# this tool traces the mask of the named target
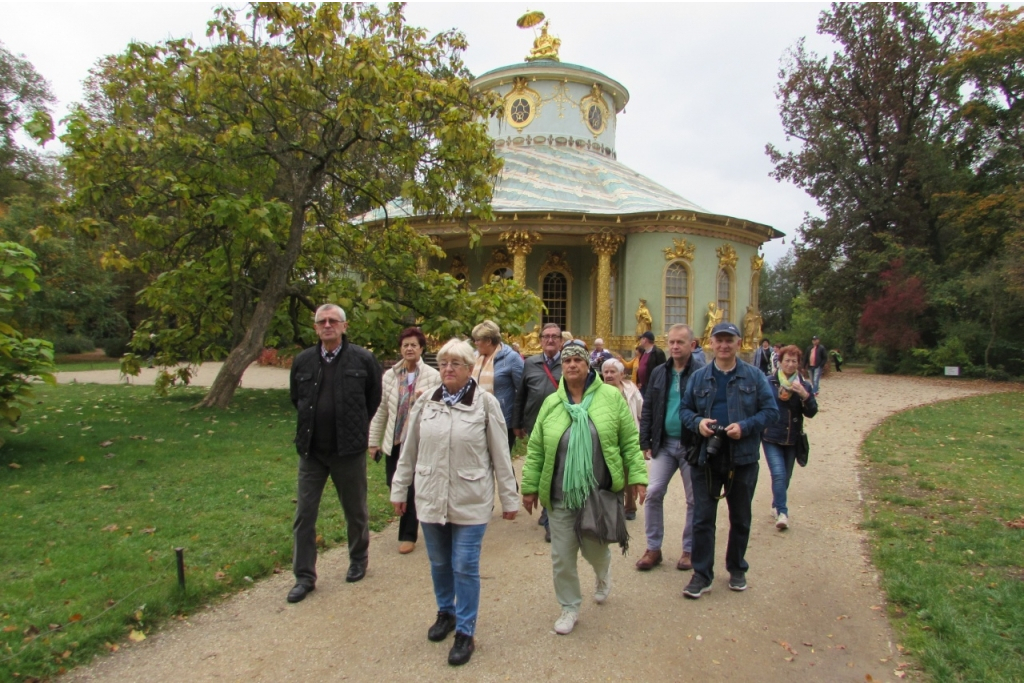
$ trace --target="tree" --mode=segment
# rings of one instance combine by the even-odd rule
[[[901,262],[897,262],[881,275],[883,290],[881,295],[868,301],[860,321],[860,333],[863,342],[887,351],[905,352],[919,344],[921,338],[917,321],[927,309],[927,294],[923,283],[918,276],[906,273]]]
[[[26,337],[18,328],[14,316],[13,306],[24,300],[28,294],[39,289],[36,277],[38,270],[33,252],[16,243],[2,242],[0,246],[0,423],[15,427],[21,415],[21,409],[16,406],[31,396],[32,378],[37,377],[54,384],[52,344],[44,340]]]
[[[793,301],[801,292],[795,273],[795,252],[791,249],[774,265],[765,264],[759,284],[759,302],[763,323],[763,330],[767,332],[782,332],[789,328],[793,311]]]
[[[304,336],[298,312],[330,297],[347,298],[363,313],[386,311],[390,321],[445,316],[438,303],[457,303],[457,285],[433,272],[421,276],[417,261],[439,250],[395,219],[364,226],[359,215],[401,197],[415,210],[463,222],[489,218],[492,182],[501,166],[482,123],[493,104],[486,95],[469,92],[470,76],[459,57],[466,44],[462,34],[445,32],[428,39],[424,30],[406,25],[400,6],[253,3],[243,23],[234,9],[218,9],[208,31],[216,44],[204,49],[185,39],[154,45],[131,44],[123,55],[104,60],[94,74],[92,97],[70,116],[64,141],[69,151],[65,165],[75,187],[75,208],[87,217],[82,227],[107,237],[106,264],[153,274],[139,296],[152,313],[136,330],[134,344],[139,350],[152,345],[161,365],[228,356],[203,405],[226,406],[244,370],[261,352],[268,332],[287,333],[289,318],[294,339]],[[535,304],[535,296],[516,290],[519,305]],[[373,334],[358,324],[354,336]]]
[[[881,290],[880,276],[899,249],[923,250],[934,263],[942,263],[948,247],[937,194],[956,189],[958,164],[946,144],[959,98],[959,79],[939,69],[959,47],[962,35],[978,12],[971,4],[834,4],[819,17],[818,33],[833,37],[839,49],[827,59],[806,50],[803,39],[784,57],[777,96],[786,139],[799,141],[798,151],[784,153],[773,145],[766,146],[777,180],[792,182],[816,199],[825,216],[807,218],[799,230],[801,243],[797,250],[797,274],[813,301],[855,323],[865,302]]]
[[[12,195],[28,192],[39,182],[45,165],[35,153],[19,145],[16,139],[17,130],[23,130],[42,144],[53,138],[53,123],[48,108],[55,100],[48,84],[27,60],[10,52],[0,42],[0,206]]]

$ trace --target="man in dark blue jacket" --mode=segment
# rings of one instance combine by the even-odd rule
[[[645,507],[646,552],[636,564],[638,570],[646,571],[661,563],[664,532],[663,502],[669,483],[678,471],[683,482],[687,512],[682,538],[682,554],[676,566],[679,571],[692,569],[692,560],[694,502],[690,467],[686,460],[687,451],[697,439],[696,434],[684,427],[681,421],[680,407],[688,380],[693,373],[705,365],[693,357],[692,352],[696,344],[692,329],[684,324],[677,324],[668,329],[667,342],[670,358],[667,362],[656,367],[650,378],[639,425],[640,445],[648,461],[649,482]]]
[[[313,322],[321,342],[297,355],[293,362],[290,375],[291,400],[298,413],[295,443],[299,455],[297,507],[293,527],[294,542],[293,567],[296,583],[287,596],[287,602],[300,602],[314,589],[316,581],[316,524],[320,502],[328,476],[333,481],[346,518],[350,566],[345,580],[355,583],[364,577],[367,568],[369,539],[366,464],[369,424],[381,401],[381,368],[370,352],[349,342],[344,334],[348,326],[344,311],[336,305],[326,304],[317,309]]]
[[[726,555],[726,567],[730,574],[729,589],[736,591],[745,591],[748,566],[745,558],[752,518],[751,506],[758,475],[760,439],[764,428],[778,420],[778,409],[765,374],[737,357],[742,335],[734,324],[722,321],[712,329],[713,361],[693,374],[688,382],[681,409],[682,425],[704,437],[693,479],[695,507],[693,557],[694,574],[682,594],[695,600],[712,587],[718,498],[724,486],[729,511],[730,529]],[[709,455],[708,448],[716,427],[724,427],[726,435],[716,455]]]

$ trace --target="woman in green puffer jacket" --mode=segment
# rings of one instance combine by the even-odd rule
[[[523,505],[529,513],[539,502],[548,508],[551,534],[551,549],[556,597],[563,610],[555,625],[556,634],[569,634],[577,622],[582,599],[577,568],[578,551],[591,564],[597,577],[595,600],[600,605],[607,599],[611,584],[609,543],[584,537],[579,539],[574,531],[576,520],[588,496],[597,488],[618,493],[620,500],[626,484],[625,472],[629,474],[629,485],[635,485],[639,504],[643,503],[646,493],[647,473],[639,443],[638,431],[626,401],[617,389],[603,383],[589,367],[589,353],[583,340],[569,340],[562,345],[562,378],[557,391],[544,401],[531,435],[522,475]]]

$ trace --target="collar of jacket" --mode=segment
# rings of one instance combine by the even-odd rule
[[[600,377],[592,369],[588,374],[588,380],[591,384],[586,387],[584,392],[583,397],[596,391],[598,387],[604,384]],[[563,375],[556,391],[562,401],[569,402],[569,396],[565,384],[565,378]]]
[[[348,343],[347,337],[344,333],[342,336],[342,340],[335,353],[335,358],[341,357]],[[318,355],[322,362],[324,353],[322,340],[317,342]]]
[[[471,387],[466,392],[458,403],[467,406],[467,407],[472,405],[476,390],[478,386],[475,379],[470,378]],[[431,397],[431,401],[442,402],[443,390],[441,384],[435,391]]]
[[[401,370],[405,363],[404,360],[399,360],[390,370],[397,375]],[[422,357],[416,364],[415,371],[417,374],[421,371],[423,363]]]

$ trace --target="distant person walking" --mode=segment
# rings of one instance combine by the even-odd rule
[[[759,369],[767,376],[771,375],[773,371],[773,351],[769,338],[763,338],[760,345],[755,351],[753,361],[753,365]]]
[[[778,420],[766,427],[762,437],[762,444],[772,481],[772,507],[777,529],[785,530],[789,527],[788,490],[795,464],[800,459],[803,448],[803,419],[815,416],[818,408],[810,385],[800,377],[799,372],[802,353],[796,345],[783,348],[780,370],[768,379],[779,411]],[[801,463],[806,464],[806,452]]]
[[[823,372],[828,360],[828,354],[826,348],[821,344],[818,336],[814,335],[810,346],[805,353],[804,367],[809,373],[813,389],[813,395],[818,396],[820,389],[820,380]]]
[[[513,409],[524,366],[523,357],[509,346],[502,343],[500,329],[496,323],[488,319],[475,326],[472,332],[472,338],[477,351],[477,356],[472,371],[472,376],[482,389],[494,395],[499,401],[506,424],[509,450],[513,448],[516,436],[512,428]]]
[[[633,382],[625,377],[625,370],[621,361],[610,357],[603,364],[602,369],[598,371],[605,383],[619,389],[628,404],[635,423],[639,429],[644,400],[639,390]],[[635,489],[627,484],[625,490],[625,514],[627,520],[635,520],[637,511]],[[626,478],[628,484],[628,471]]]
[[[842,372],[841,368],[844,360],[841,351],[838,349],[832,349],[829,354],[834,364],[836,372]]]

